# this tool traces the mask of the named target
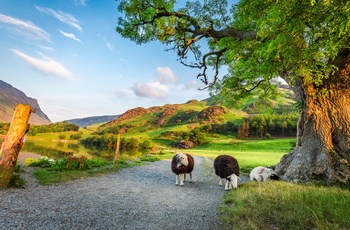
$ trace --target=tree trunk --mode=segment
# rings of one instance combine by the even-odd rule
[[[297,130],[297,143],[295,149],[291,152],[283,156],[281,160],[276,166],[276,172],[285,180],[297,182],[306,182],[320,180],[330,183],[350,183],[350,57],[349,52],[344,52],[347,54],[337,58],[334,62],[339,68],[337,72],[326,80],[322,86],[310,85],[305,85],[300,81],[296,81],[294,90],[303,103],[302,110],[299,120]],[[326,89],[328,93],[324,94],[319,89]]]
[[[31,106],[27,105],[19,104],[16,107],[14,115],[8,132],[5,137],[4,141],[1,147],[0,156],[0,187],[6,187],[9,183],[13,175],[15,168],[19,152],[23,145],[23,139],[25,135],[29,128],[28,122],[31,111]]]

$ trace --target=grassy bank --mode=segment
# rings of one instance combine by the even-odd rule
[[[84,178],[102,175],[104,174],[116,172],[122,169],[132,167],[143,165],[147,162],[156,161],[161,159],[161,157],[151,156],[145,156],[135,160],[118,160],[115,165],[113,162],[99,159],[87,160],[84,165],[84,168],[80,169],[78,162],[73,162],[71,165],[72,169],[66,169],[66,159],[53,160],[48,158],[32,159],[27,159],[25,163],[27,165],[30,167],[34,167],[33,176],[37,179],[40,184],[45,185],[51,185],[68,181]]]
[[[224,229],[350,229],[349,206],[350,208],[350,190],[337,187],[327,187],[312,185],[304,185],[289,183],[280,181],[262,183],[254,182],[249,182],[244,184],[234,191],[230,191],[225,194],[221,208],[222,215],[225,225]]]

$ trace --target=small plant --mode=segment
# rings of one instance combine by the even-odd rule
[[[109,162],[106,160],[99,158],[95,158],[97,159],[91,159],[93,160],[87,159],[86,161],[86,165],[88,168],[97,167],[102,167],[106,165],[110,165],[112,163],[110,162]]]
[[[266,139],[271,139],[271,135],[268,133],[266,133],[265,136]]]
[[[25,182],[24,178],[23,178],[16,172],[14,172],[10,181],[8,185],[8,187],[23,188],[24,188]]]
[[[141,159],[139,160],[149,162],[153,162],[161,160],[159,157],[153,156],[144,156],[139,158]]]
[[[38,159],[27,158],[25,161],[25,164],[32,167],[33,167],[50,168],[55,162],[56,161],[47,157],[42,157]]]

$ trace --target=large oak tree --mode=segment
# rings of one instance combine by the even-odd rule
[[[302,108],[298,125],[297,143],[295,149],[283,157],[276,167],[277,172],[286,180],[301,182],[323,180],[329,183],[337,182],[350,183],[350,46],[350,0],[290,0],[286,1],[270,0],[242,0],[235,4],[230,1],[220,0],[208,0],[187,2],[171,0],[120,0],[118,9],[121,13],[116,31],[123,36],[139,44],[155,41],[160,41],[166,45],[167,50],[176,50],[180,62],[189,67],[198,68],[199,72],[198,76],[209,90],[224,102],[232,105],[247,97],[257,96],[264,98],[274,96],[276,92],[276,78],[281,77],[291,86],[297,96]],[[228,74],[220,78],[219,71],[225,65],[228,69]]]

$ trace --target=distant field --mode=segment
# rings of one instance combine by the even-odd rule
[[[244,172],[248,172],[253,168],[257,166],[269,166],[277,164],[280,160],[283,155],[288,153],[292,150],[295,145],[295,138],[286,138],[284,139],[258,140],[240,140],[234,139],[218,140],[214,140],[210,143],[187,150],[182,151],[192,154],[211,158],[213,159],[219,155],[224,154],[233,155],[238,161],[240,166]]]

